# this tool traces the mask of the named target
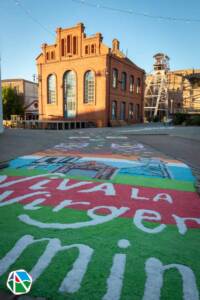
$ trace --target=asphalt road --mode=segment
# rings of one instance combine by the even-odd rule
[[[96,151],[110,151],[113,141],[119,145],[124,143],[135,144],[143,144],[146,150],[142,149],[136,154],[145,155],[151,155],[155,156],[161,153],[176,159],[183,161],[192,167],[196,176],[200,178],[200,127],[183,127],[165,128],[159,124],[155,125],[138,125],[118,128],[94,128],[78,130],[58,131],[36,130],[10,129],[6,129],[4,133],[0,135],[0,162],[6,162],[19,156],[31,154],[38,151],[44,150],[60,143],[72,143],[74,139],[78,139],[82,142],[89,137],[90,143],[89,152]],[[0,299],[9,300],[14,298],[14,296],[4,294],[4,292],[0,292]]]
[[[199,168],[200,168],[200,141],[186,138],[182,137],[167,135],[160,135],[156,134],[158,135],[137,135],[136,140],[137,138],[137,141],[150,146],[159,151],[179,160],[181,160],[194,167]]]
[[[120,144],[120,136],[127,137],[127,142],[141,143],[148,146],[153,149],[166,155],[183,161],[195,168],[200,169],[200,127],[172,127],[166,128],[159,124],[154,125],[138,125],[126,127],[108,128],[91,128],[79,130],[56,131],[52,130],[34,130],[12,129],[6,129],[3,134],[0,135],[0,162],[4,162],[22,155],[26,155],[49,148],[59,143],[69,141],[73,141],[73,137],[80,137],[80,140],[84,141],[84,137],[88,136],[92,138],[97,138],[104,140],[104,150],[108,147],[113,140],[108,137],[118,137],[118,144]],[[92,147],[99,143],[97,142],[90,146]]]

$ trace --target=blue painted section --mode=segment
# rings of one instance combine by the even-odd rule
[[[167,166],[169,167],[167,167],[172,175],[173,178],[172,179],[187,181],[195,182],[195,178],[192,174],[191,169],[187,167]]]
[[[9,167],[11,168],[15,168],[13,169],[17,168],[30,165],[30,164],[36,160],[35,158],[19,158],[15,159],[9,162]]]
[[[78,164],[95,161],[98,166],[98,164],[106,166],[117,168],[115,174],[120,174],[136,176],[141,176],[153,178],[166,178],[185,181],[195,182],[195,177],[193,176],[190,168],[186,166],[179,167],[178,164],[175,166],[171,166],[167,163],[162,162],[158,159],[147,160],[143,159],[129,162],[127,161],[106,160],[102,159],[95,160],[95,158],[82,158],[74,157],[75,159],[70,158],[70,160],[66,158],[65,162],[55,162],[54,158],[50,158],[46,161],[43,161],[38,158],[18,158],[10,162],[10,168],[18,169],[22,168],[26,168],[28,170],[43,170],[51,172],[56,172],[60,168],[74,165],[75,168],[71,169],[68,173],[68,175],[75,176],[79,176],[81,175],[93,178],[96,173],[96,169],[87,169],[87,166],[83,171],[79,167],[75,165]]]
[[[16,272],[18,276],[22,281],[27,281],[25,280],[30,281],[30,279],[26,272],[18,271]]]

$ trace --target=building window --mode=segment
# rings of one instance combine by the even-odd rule
[[[74,117],[76,113],[76,73],[73,71],[67,71],[64,75],[63,80],[63,84],[64,102],[64,113],[65,117]]]
[[[138,95],[140,93],[141,85],[141,81],[139,77],[137,80],[137,88],[136,91]]]
[[[96,53],[96,46],[97,45],[93,44],[91,46],[91,52],[92,54]]]
[[[90,103],[94,102],[95,94],[95,79],[94,72],[92,71],[88,71],[85,73],[84,84],[84,103]]]
[[[122,87],[121,85],[122,89],[123,90],[125,91],[126,89],[126,78],[127,76],[125,72],[122,72]]]
[[[47,60],[49,60],[50,56],[49,58],[49,52],[47,52],[46,55]]]
[[[140,118],[140,105],[138,104],[136,104],[136,118],[138,122]]]
[[[54,60],[55,58],[55,52],[53,51],[51,51],[51,59]]]
[[[68,54],[71,53],[71,37],[69,34],[67,37],[67,52]]]
[[[65,39],[61,39],[61,56],[65,56]]]
[[[77,54],[77,37],[74,36],[73,39],[73,54]]]
[[[129,90],[132,94],[134,91],[134,77],[132,74],[130,77],[129,88]]]
[[[89,54],[89,46],[87,46],[89,45],[85,46],[85,54]]]
[[[125,102],[121,102],[120,107],[120,120],[125,120],[126,116],[126,103]]]
[[[111,111],[112,115],[111,116],[112,120],[116,120],[117,118],[117,101],[112,101],[112,113]]]
[[[130,103],[129,106],[129,119],[133,119],[134,117],[134,107],[133,103]]]
[[[38,103],[34,103],[34,108],[37,109],[38,109]]]
[[[50,74],[47,79],[47,89],[48,93],[46,94],[48,94],[47,101],[48,104],[55,104],[56,102],[56,76],[54,74]]]
[[[117,88],[118,80],[118,70],[117,69],[113,69],[113,73],[112,76],[113,74],[112,79],[112,86],[113,88]]]

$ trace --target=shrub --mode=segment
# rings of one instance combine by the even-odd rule
[[[192,125],[190,126],[200,126],[200,116],[193,116],[186,121],[186,125],[188,126]]]
[[[182,113],[177,113],[174,115],[173,124],[176,125],[180,125],[184,122],[186,121],[186,115]]]
[[[154,118],[153,116],[153,122],[159,122],[159,116],[155,116]]]

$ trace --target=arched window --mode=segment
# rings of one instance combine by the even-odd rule
[[[55,59],[55,51],[51,51],[51,58],[52,60]]]
[[[73,54],[77,54],[77,38],[75,35],[73,38]]]
[[[89,54],[89,46],[87,44],[85,47],[85,54]]]
[[[137,78],[137,91],[136,89],[137,93],[138,95],[140,93],[141,83],[141,79],[139,78]]]
[[[68,35],[67,38],[67,53],[71,53],[71,35]]]
[[[126,103],[125,102],[121,102],[120,107],[120,120],[125,120],[126,118]]]
[[[125,72],[122,72],[122,90],[126,90],[126,80],[127,76]]]
[[[129,119],[133,119],[134,117],[134,107],[133,103],[129,103]]]
[[[48,104],[52,104],[56,103],[56,76],[54,74],[50,74],[47,79],[47,102]]]
[[[112,101],[112,115],[111,116],[112,120],[116,120],[117,118],[117,101]]]
[[[95,79],[94,72],[92,71],[88,71],[85,73],[84,82],[84,103],[90,103],[94,101],[95,97]]]
[[[65,56],[65,39],[61,39],[61,56]]]
[[[132,75],[130,77],[129,86],[129,90],[132,94],[134,90],[134,76]]]
[[[112,86],[113,88],[117,88],[118,80],[118,70],[117,69],[113,69],[112,80]]]
[[[138,104],[136,104],[136,120],[139,121],[140,121],[140,105]]]
[[[75,117],[76,113],[76,75],[74,71],[67,71],[64,75],[63,80],[63,84],[64,102],[64,114],[65,118],[70,118]]]
[[[92,54],[96,53],[96,46],[97,45],[93,44],[91,46],[91,52]]]

